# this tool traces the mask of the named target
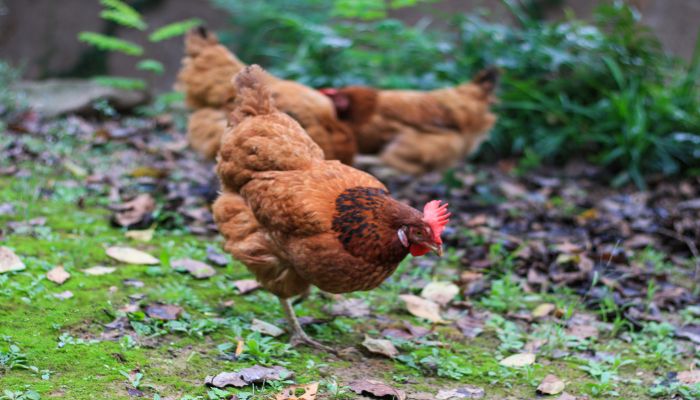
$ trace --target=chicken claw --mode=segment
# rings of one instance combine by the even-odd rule
[[[332,354],[337,355],[337,351],[329,346],[324,345],[317,341],[311,338],[305,333],[300,324],[293,309],[290,299],[284,299],[280,298],[288,324],[290,333],[290,344],[295,347],[299,345],[306,345]]]

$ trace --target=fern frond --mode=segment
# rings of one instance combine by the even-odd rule
[[[152,59],[144,59],[137,64],[137,68],[141,70],[148,71],[152,72],[159,75],[164,72],[164,67],[162,63],[156,60]]]
[[[82,32],[78,35],[79,40],[87,43],[101,50],[116,51],[124,53],[128,55],[139,56],[143,54],[143,48],[137,44],[124,40],[101,34],[92,32]]]
[[[201,25],[203,21],[194,17],[193,19],[190,19],[172,23],[159,28],[155,31],[149,36],[149,40],[153,42],[158,42],[177,36],[181,35],[193,28]]]
[[[126,3],[120,0],[100,0],[100,3],[106,8],[111,9],[121,14],[128,15],[139,18],[141,17],[140,13]]]
[[[146,81],[139,79],[122,77],[102,76],[93,77],[93,81],[101,85],[115,88],[125,90],[144,90],[146,87]]]
[[[100,16],[102,19],[112,21],[122,26],[138,29],[143,31],[147,28],[147,24],[143,21],[140,15],[135,15],[120,13],[119,11],[111,9],[113,10],[105,10],[100,13]]]

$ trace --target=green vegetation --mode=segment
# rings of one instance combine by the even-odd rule
[[[346,2],[331,2],[278,0],[259,3],[213,0],[214,4],[229,12],[232,19],[232,31],[222,33],[222,37],[245,62],[258,62],[278,74],[318,87],[363,83],[385,88],[433,88],[463,82],[483,67],[496,64],[504,71],[497,109],[499,121],[489,142],[481,148],[479,158],[486,160],[515,156],[522,157],[523,166],[534,167],[542,163],[562,163],[576,155],[601,165],[611,172],[610,180],[617,185],[632,182],[641,187],[645,187],[645,176],[656,173],[668,175],[700,172],[700,43],[690,64],[664,54],[657,39],[639,22],[640,15],[631,7],[620,2],[598,6],[593,23],[581,21],[571,16],[561,22],[547,22],[536,19],[514,2],[504,1],[517,18],[518,26],[492,22],[485,15],[458,15],[447,19],[451,25],[445,30],[429,27],[426,19],[413,27],[396,20],[383,18],[385,10],[374,13],[374,7],[383,7],[384,1],[360,2],[365,13],[337,12]],[[364,18],[364,22],[337,20],[336,15]]]
[[[149,25],[144,21],[141,14],[128,4],[120,0],[99,0],[103,7],[100,17],[104,20],[109,21],[126,28],[145,32]],[[100,50],[108,52],[117,52],[136,57],[144,56],[144,49],[139,44],[118,38],[111,35],[93,32],[82,32],[78,35],[78,39]],[[171,23],[156,29],[149,34],[148,41],[157,43],[183,34],[194,27],[199,25],[203,22],[195,18]],[[128,90],[142,90],[147,88],[146,80],[126,77],[99,76],[94,78],[98,82],[105,85]],[[146,58],[139,60],[136,64],[137,69],[157,74],[162,74],[165,68],[159,61]]]

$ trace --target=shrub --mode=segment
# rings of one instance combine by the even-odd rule
[[[245,61],[261,63],[279,75],[318,87],[364,83],[385,88],[413,88],[428,89],[462,82],[486,65],[499,65],[504,73],[497,110],[500,118],[489,142],[483,146],[478,157],[483,160],[524,155],[530,167],[537,162],[560,163],[579,155],[608,168],[616,185],[632,182],[644,188],[646,175],[658,173],[670,175],[686,172],[697,174],[700,170],[700,99],[698,88],[700,69],[700,48],[696,51],[691,64],[684,63],[664,53],[655,37],[639,21],[639,15],[633,8],[620,2],[598,6],[592,23],[569,18],[561,22],[544,22],[533,17],[532,8],[519,8],[515,2],[503,0],[520,21],[518,26],[489,22],[482,14],[456,15],[448,30],[428,30],[425,23],[410,27],[397,20],[383,18],[387,9],[375,8],[377,1],[365,0],[356,14],[340,0],[334,2],[277,0],[265,2],[245,2],[213,0],[214,4],[229,12],[235,29],[222,33],[222,37]],[[396,1],[389,4],[412,5],[417,1]],[[352,21],[334,19],[338,15],[357,18]]]

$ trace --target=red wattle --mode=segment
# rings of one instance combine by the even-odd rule
[[[409,247],[409,252],[410,252],[412,256],[422,256],[430,252],[430,248],[417,244],[411,244]]]

